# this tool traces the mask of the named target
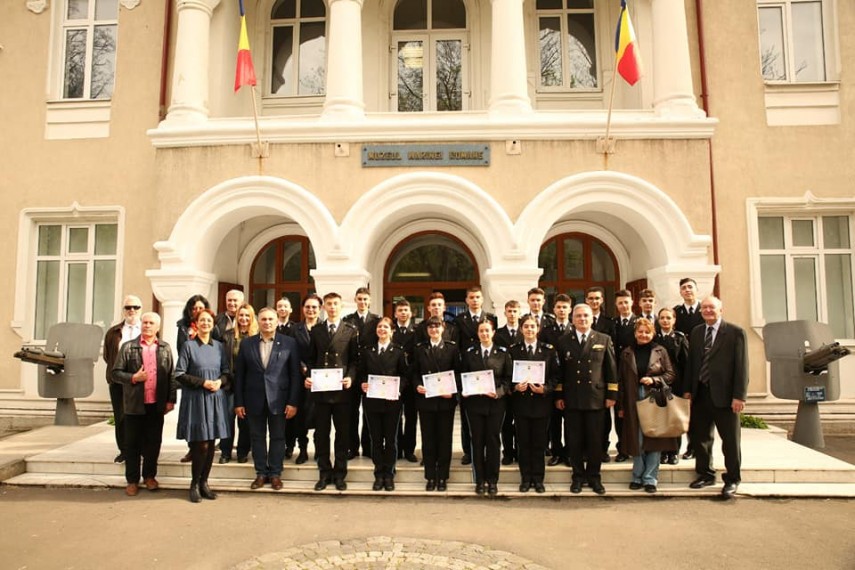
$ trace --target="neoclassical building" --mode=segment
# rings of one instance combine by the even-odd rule
[[[135,293],[164,317],[164,337],[171,341],[186,298],[202,292],[216,305],[230,287],[242,288],[257,308],[287,295],[296,306],[307,293],[338,291],[349,301],[358,286],[370,285],[376,311],[389,313],[393,298],[408,297],[419,317],[430,292],[443,290],[453,311],[462,307],[466,287],[480,283],[494,312],[535,285],[577,295],[592,284],[605,287],[610,305],[616,289],[655,289],[661,306],[679,303],[678,279],[693,276],[704,294],[716,291],[725,303],[725,317],[750,331],[751,369],[749,412],[791,414],[795,406],[770,395],[761,328],[773,320],[812,319],[830,323],[842,344],[855,345],[853,142],[851,62],[855,61],[855,38],[840,32],[855,26],[855,5],[837,0],[639,0],[629,3],[645,73],[634,87],[615,77],[614,33],[621,2],[613,0],[244,0],[257,87],[233,89],[240,22],[237,0],[11,0],[0,25],[0,73],[5,79],[2,150],[6,270],[0,285],[7,294],[8,327],[0,331],[0,345],[9,355],[23,344],[42,344],[50,325],[64,320],[108,325],[118,321],[123,294]],[[0,415],[41,415],[53,408],[37,396],[35,367],[7,358],[0,365]],[[844,419],[855,412],[855,364],[843,361],[842,399],[826,407],[827,413]],[[86,414],[110,409],[100,364],[93,395],[77,405]]]

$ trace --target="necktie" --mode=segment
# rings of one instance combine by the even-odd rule
[[[485,349],[483,352],[483,359],[486,361],[488,359],[489,355],[489,350]]]
[[[561,333],[563,333],[565,329],[565,328],[564,324],[560,324],[559,327],[560,334]]]
[[[699,382],[702,384],[707,385],[710,379],[709,366],[709,353],[713,343],[713,326],[708,326],[705,332],[702,364],[699,373]]]
[[[593,319],[592,328],[595,328],[597,324],[598,320],[598,317],[594,317]]]
[[[381,355],[385,352],[386,348],[385,347],[381,347],[379,351],[379,355],[380,353]]]
[[[586,342],[586,334],[583,333],[581,336],[580,342],[583,346]]]
[[[626,318],[625,317],[622,321],[622,325],[624,326],[628,326],[628,319]]]
[[[331,323],[329,326],[329,332],[330,336],[332,336],[334,335],[336,331],[336,325]]]
[[[515,335],[515,330],[513,329],[509,329],[509,334],[512,339]]]
[[[691,308],[690,306],[688,313],[689,315],[693,315],[695,309],[693,305]]]
[[[651,314],[649,315],[647,315],[647,319],[652,322],[653,320],[653,315]]]
[[[533,345],[528,345],[527,352],[529,358],[533,358],[534,354],[534,350]]]

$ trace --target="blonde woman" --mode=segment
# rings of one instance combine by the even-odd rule
[[[232,451],[234,447],[235,435],[237,436],[237,462],[246,463],[251,445],[249,427],[245,418],[237,418],[237,431],[235,431],[234,394],[231,386],[227,392],[231,412],[230,427],[232,437],[220,440],[219,446],[221,453],[219,464],[229,463],[232,459]],[[224,339],[225,349],[230,364],[229,368],[233,373],[235,359],[238,353],[239,347],[243,339],[258,334],[259,327],[254,309],[247,303],[243,303],[236,313],[236,326],[231,330],[226,332]]]

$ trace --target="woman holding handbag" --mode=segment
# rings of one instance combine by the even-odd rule
[[[623,351],[620,357],[618,370],[620,381],[619,415],[623,418],[623,440],[625,444],[625,452],[633,457],[632,480],[628,487],[633,490],[643,489],[649,493],[655,493],[657,489],[659,465],[662,451],[669,451],[679,445],[679,438],[651,438],[643,435],[635,402],[649,397],[651,390],[664,388],[674,381],[675,373],[666,349],[652,341],[656,334],[654,324],[647,319],[637,319],[634,328],[635,341]]]

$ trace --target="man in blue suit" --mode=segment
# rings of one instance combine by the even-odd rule
[[[301,385],[298,348],[295,340],[276,331],[278,318],[275,310],[266,306],[258,312],[259,334],[245,339],[240,345],[235,364],[235,411],[238,417],[248,419],[251,437],[251,448],[257,477],[251,485],[251,489],[258,489],[268,482],[275,491],[282,488],[281,474],[285,453],[285,420],[296,415]],[[267,430],[270,434],[269,450],[267,446]]]

